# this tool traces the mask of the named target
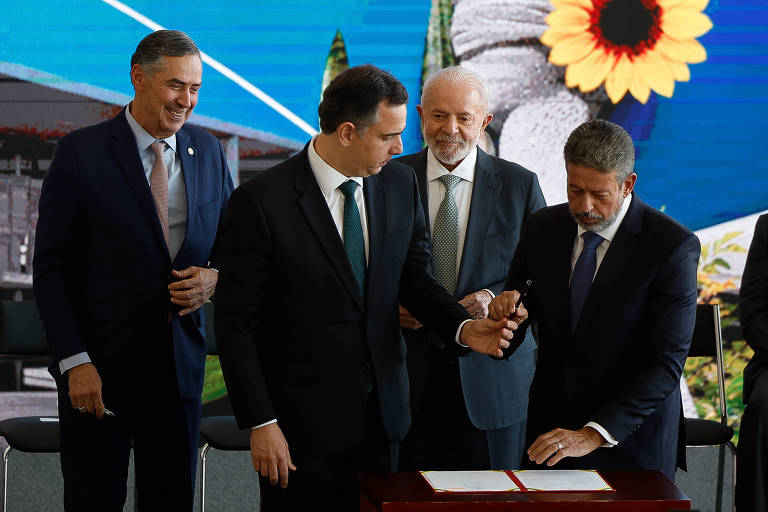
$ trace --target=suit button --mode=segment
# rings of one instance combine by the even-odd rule
[[[371,364],[369,363],[363,363],[365,364],[361,364],[360,369],[361,371],[365,372],[371,369]]]

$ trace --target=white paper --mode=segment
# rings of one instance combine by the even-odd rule
[[[427,480],[434,490],[441,492],[489,492],[520,491],[520,489],[512,479],[503,471],[422,471],[421,473]]]
[[[518,479],[528,491],[588,491],[613,490],[607,482],[594,470],[521,470],[513,472]]]

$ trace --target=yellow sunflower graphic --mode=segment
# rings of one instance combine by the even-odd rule
[[[555,65],[566,66],[565,82],[568,87],[579,87],[582,92],[594,90],[603,83],[610,100],[616,104],[628,91],[643,104],[648,100],[651,89],[664,96],[672,97],[675,81],[689,81],[690,75],[687,63],[699,63],[706,60],[706,49],[695,39],[712,29],[712,22],[703,11],[709,0],[550,0],[555,9],[546,18],[549,27],[541,37],[541,41],[552,49],[548,60]]]

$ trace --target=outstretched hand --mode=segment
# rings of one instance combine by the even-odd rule
[[[509,341],[513,336],[513,331],[517,329],[517,323],[505,318],[497,321],[488,319],[472,320],[464,324],[459,335],[459,341],[473,350],[477,352],[498,357],[503,357],[503,349],[509,348]]]

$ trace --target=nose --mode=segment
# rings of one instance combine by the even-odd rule
[[[185,108],[189,108],[191,105],[191,91],[187,88],[183,88],[180,92],[177,98],[177,103]]]
[[[390,149],[390,154],[395,155],[399,154],[403,152],[403,147],[402,140],[400,135],[396,135],[393,139],[393,143]]]
[[[457,132],[457,123],[455,117],[451,116],[448,116],[442,125],[442,130],[446,133],[451,135]]]

